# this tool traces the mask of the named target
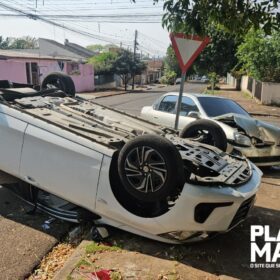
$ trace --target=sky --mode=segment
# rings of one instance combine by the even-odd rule
[[[0,0],[0,35],[6,37],[15,37],[28,36],[52,39],[62,43],[67,39],[75,43],[85,46],[92,44],[103,44],[114,43],[132,49],[135,31],[138,30],[138,52],[142,52],[148,54],[152,57],[163,56],[170,42],[167,30],[163,29],[161,23],[162,10],[163,1],[160,0],[158,4],[153,5],[153,0],[136,0],[136,4],[128,0],[23,0]],[[33,20],[1,6],[1,4],[17,9],[26,13],[39,15],[51,21],[67,27],[86,33],[86,35],[78,34],[39,20]],[[102,40],[97,40],[100,36]]]

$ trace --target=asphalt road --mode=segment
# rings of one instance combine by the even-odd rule
[[[129,93],[121,95],[114,96],[102,98],[98,98],[95,102],[121,110],[134,115],[139,115],[143,106],[147,106],[153,104],[155,100],[165,93],[174,91],[177,92],[179,91],[179,84],[174,86],[168,86],[162,88],[156,87],[145,93],[141,92],[142,93]],[[199,93],[203,92],[206,86],[205,84],[194,84],[186,83],[184,90],[186,92],[190,92]]]

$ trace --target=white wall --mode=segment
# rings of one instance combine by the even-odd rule
[[[250,77],[246,76],[242,76],[241,81],[241,90],[244,91],[249,92],[247,89],[248,82],[248,78]]]
[[[261,100],[262,104],[272,105],[275,104],[280,105],[280,83],[273,83],[263,82],[262,85],[262,96]]]

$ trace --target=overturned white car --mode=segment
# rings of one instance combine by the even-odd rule
[[[5,88],[0,90],[0,168],[2,172],[2,184],[9,182],[3,179],[7,173],[18,181],[12,188],[25,188],[40,206],[56,216],[61,216],[69,220],[76,220],[71,211],[74,207],[86,210],[96,222],[109,225],[160,241],[176,243],[204,239],[218,232],[226,232],[244,220],[254,203],[256,193],[260,184],[261,174],[258,168],[244,158],[229,155],[214,147],[179,138],[173,130],[161,127],[142,119],[87,101],[67,96],[61,90],[49,89],[38,92],[32,89]],[[70,204],[61,203],[61,207],[51,208],[46,200],[62,198]],[[47,194],[53,194],[55,198],[50,198]]]

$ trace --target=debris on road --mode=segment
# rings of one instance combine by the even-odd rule
[[[62,268],[65,262],[69,257],[71,255],[75,248],[72,244],[65,243],[61,243],[54,247],[52,251],[44,257],[40,265],[28,279],[29,280],[48,280],[53,279],[54,276],[57,271]]]

